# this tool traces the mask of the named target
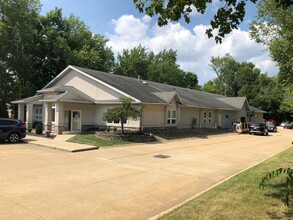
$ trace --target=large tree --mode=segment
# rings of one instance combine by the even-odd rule
[[[168,24],[171,21],[179,21],[183,16],[186,23],[190,23],[190,15],[194,10],[199,13],[204,14],[206,12],[208,5],[216,1],[211,0],[176,0],[178,1],[170,0],[133,0],[133,1],[140,12],[144,12],[146,14],[150,16],[158,15],[158,25],[161,26]],[[218,33],[215,37],[216,42],[221,42],[223,37],[234,29],[237,29],[238,25],[243,21],[245,14],[245,8],[248,0],[221,0],[222,4],[217,10],[213,18],[210,22],[211,28],[207,29],[206,33],[210,37],[214,36],[212,32],[215,28],[218,32]],[[284,0],[275,0],[278,6],[286,8],[292,6],[292,1]],[[258,1],[256,0],[250,0],[250,2],[255,3]]]
[[[222,57],[212,57],[211,59],[211,63],[210,65],[216,74],[217,76],[215,80],[214,81],[217,93],[223,94],[223,95],[231,97],[237,96],[238,94],[239,87],[236,78],[239,70],[239,66],[240,64],[232,57],[228,54],[226,56]]]
[[[142,79],[147,79],[147,69],[150,63],[150,58],[146,48],[140,45],[137,47],[135,47],[131,49],[124,49],[122,53],[123,54],[118,54],[117,59],[117,61],[115,66],[114,73],[117,74],[136,78],[139,77],[144,78]]]
[[[1,0],[0,9],[0,75],[1,79],[0,86],[0,117],[7,117],[6,104],[13,100],[19,99],[33,95],[37,89],[41,88],[45,85],[70,64],[105,71],[109,71],[113,70],[114,56],[110,48],[106,46],[107,40],[102,36],[97,34],[93,34],[85,24],[73,15],[67,17],[63,17],[62,10],[57,8],[49,12],[44,16],[39,15],[40,5],[39,0]]]
[[[282,87],[279,87],[276,77],[269,77],[265,74],[262,74],[260,70],[256,68],[254,64],[250,62],[239,62],[229,55],[222,57],[213,57],[211,60],[211,65],[217,76],[214,80],[208,81],[203,87],[205,91],[210,92],[222,94],[229,97],[235,97],[239,96],[247,98],[252,106],[259,107],[268,112],[269,114],[268,116],[276,119],[280,119],[280,106],[283,99],[283,91]]]
[[[33,70],[33,55],[34,46],[32,42],[35,34],[35,27],[38,21],[38,16],[40,8],[39,0],[1,0],[0,9],[0,77],[1,81],[0,86],[0,116],[7,116],[6,109],[6,103],[13,99],[24,97],[32,93],[34,85],[34,77],[30,74]]]
[[[47,13],[45,16],[40,16],[38,24],[36,28],[35,46],[35,57],[34,68],[37,72],[36,77],[39,81],[39,86],[42,86],[48,82],[63,70],[67,66],[70,64],[104,71],[111,71],[114,61],[113,52],[106,46],[107,40],[102,36],[97,34],[93,34],[85,24],[84,22],[72,15],[68,17],[63,17],[61,9],[57,8]]]
[[[281,83],[293,83],[293,7],[292,5],[287,8],[278,8],[274,0],[261,0],[258,4],[258,12],[257,19],[251,23],[250,32],[252,38],[255,38],[256,42],[266,45],[270,53],[273,60],[277,62],[280,68],[279,79]]]
[[[171,49],[167,50],[160,51],[157,55],[152,52],[148,52],[146,48],[141,46],[139,46],[132,49],[125,49],[122,54],[118,54],[117,60],[114,71],[115,74],[123,75],[136,78],[139,77],[143,79],[166,84],[184,87],[192,89],[199,89],[198,83],[198,79],[196,74],[190,72],[186,72],[180,69],[180,67],[177,63],[177,52]]]
[[[290,120],[290,113],[292,120],[293,107],[293,101],[292,97],[293,93],[293,86],[292,88],[293,80],[293,6],[291,5],[286,8],[279,8],[273,0],[261,0],[258,4],[258,15],[256,20],[252,22],[250,29],[251,29],[251,37],[255,39],[257,42],[267,46],[269,52],[273,60],[278,63],[280,70],[277,76],[278,82],[277,86],[279,90],[284,91],[284,97],[281,104],[281,115],[283,116],[283,120],[285,119]]]

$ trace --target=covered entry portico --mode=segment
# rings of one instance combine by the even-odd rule
[[[42,110],[42,117],[43,129],[46,131],[50,131],[56,134],[60,134],[64,131],[80,132],[82,129],[82,117],[83,111],[88,112],[94,112],[95,107],[94,100],[88,96],[76,89],[70,86],[58,86],[45,89],[39,90],[37,95],[26,99],[15,101],[13,103],[18,105],[18,118],[27,122],[27,128],[31,128],[33,121],[33,109],[37,106],[41,106]],[[26,117],[24,117],[24,113],[26,110]]]
[[[43,99],[43,95],[36,95],[31,97],[20,100],[14,101],[10,103],[15,104],[19,105],[18,106],[18,119],[26,123],[26,127],[29,129],[30,128],[32,128],[33,121],[38,121],[42,122],[43,118],[43,113],[42,111],[43,107],[43,103],[39,101],[42,97]]]
[[[44,98],[38,101],[44,103],[44,129],[49,130],[57,134],[60,134],[64,131],[69,131],[80,132],[82,129],[82,109],[86,106],[90,106],[94,111],[94,100],[85,94],[81,92],[73,87],[69,86],[59,86],[37,91],[44,94]]]

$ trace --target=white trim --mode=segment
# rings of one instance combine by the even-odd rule
[[[141,101],[133,97],[126,93],[125,93],[118,89],[98,79],[89,75],[88,74],[81,71],[73,67],[70,67],[74,70],[80,73],[85,76],[86,76],[91,79],[107,87],[121,94],[134,100],[135,102],[140,103],[141,103]]]
[[[105,86],[119,93],[124,96],[128,97],[132,99],[137,103],[141,103],[141,101],[133,97],[126,93],[125,93],[118,89],[96,78],[91,76],[88,74],[70,65],[68,67],[59,74],[45,86],[42,90],[46,88],[59,78],[68,71],[68,69],[74,70],[83,75]]]
[[[66,72],[67,72],[68,69],[72,68],[70,65],[66,68],[53,79],[41,89],[41,90],[45,89],[55,81],[59,78],[62,76],[60,75],[62,75]]]

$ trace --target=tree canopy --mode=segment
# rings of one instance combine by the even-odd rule
[[[293,83],[293,5],[286,8],[278,8],[273,0],[261,0],[258,4],[258,12],[257,19],[251,23],[250,30],[250,34],[252,38],[256,40],[256,42],[263,44],[267,47],[270,53],[273,60],[277,62],[280,69],[279,78],[280,82],[285,83]]]
[[[109,122],[115,121],[120,122],[122,134],[124,134],[124,124],[125,124],[127,119],[132,118],[130,119],[137,120],[141,115],[141,109],[138,109],[132,106],[132,104],[133,100],[130,98],[124,97],[126,98],[120,98],[121,105],[120,105],[109,110],[103,114],[104,120],[108,121]]]
[[[1,80],[0,85],[0,115],[4,117],[7,116],[6,107],[5,103],[9,103],[10,101],[30,96],[45,85],[70,64],[105,71],[112,71],[114,60],[114,55],[111,49],[106,46],[107,40],[102,36],[97,34],[93,34],[85,24],[73,15],[65,18],[62,14],[62,10],[57,8],[49,12],[44,16],[40,15],[40,4],[38,0],[2,0],[0,6],[0,76]]]
[[[233,57],[228,54],[223,57],[213,57],[211,60],[211,66],[215,72],[217,76],[214,80],[208,81],[203,87],[204,91],[221,94],[230,97],[246,97],[251,105],[262,109],[268,112],[270,117],[277,119],[281,119],[282,113],[286,115],[289,112],[284,108],[282,112],[281,108],[281,104],[283,99],[284,93],[283,88],[279,86],[278,81],[276,77],[269,77],[261,72],[253,63],[249,62],[241,62],[236,61]]]
[[[157,14],[158,16],[157,22],[160,27],[167,24],[171,21],[179,21],[183,17],[186,23],[189,23],[191,19],[190,14],[195,11],[201,14],[205,14],[207,9],[208,5],[216,1],[210,0],[179,0],[175,1],[171,0],[133,0],[136,7],[141,13],[144,13],[152,17]],[[223,0],[222,6],[217,9],[213,18],[210,23],[211,28],[207,29],[206,33],[208,37],[212,37],[215,35],[211,32],[215,29],[219,32],[215,37],[216,42],[221,42],[225,35],[230,33],[233,29],[237,29],[239,25],[244,19],[246,9],[245,8],[248,0]],[[292,1],[282,0],[276,0],[277,6],[286,8],[292,6]],[[258,1],[256,0],[250,0],[250,2],[255,3]]]
[[[198,79],[196,74],[190,72],[186,72],[180,69],[180,67],[177,63],[177,52],[171,49],[167,50],[160,51],[157,55],[152,52],[148,52],[146,48],[141,46],[139,46],[132,49],[127,49],[123,50],[123,53],[118,55],[117,60],[114,71],[115,74],[123,75],[137,78],[138,77],[143,78],[141,79],[157,82],[194,89],[198,89]]]
[[[261,0],[258,4],[258,15],[255,21],[252,22],[250,28],[251,32],[250,33],[251,37],[257,42],[267,46],[269,52],[272,58],[279,66],[280,70],[277,76],[278,83],[277,86],[283,92],[283,99],[281,100],[281,104],[280,109],[282,113],[287,113],[283,116],[288,119],[288,113],[293,117],[293,70],[293,10],[292,1],[288,1],[288,7],[284,8],[278,7],[273,0]],[[270,90],[267,91],[270,93]]]

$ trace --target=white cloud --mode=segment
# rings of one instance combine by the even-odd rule
[[[246,61],[252,62],[265,73],[271,76],[277,73],[278,69],[269,57],[268,52],[264,50],[264,47],[250,39],[247,31],[235,30],[224,38],[222,44],[216,44],[214,39],[208,39],[205,33],[208,26],[202,25],[198,25],[193,28],[193,30],[190,30],[178,23],[160,27],[157,26],[149,27],[150,21],[150,17],[136,18],[131,15],[125,15],[113,21],[114,29],[115,33],[107,36],[109,39],[108,46],[111,46],[114,53],[121,53],[125,49],[129,49],[137,46],[140,44],[157,53],[165,49],[169,50],[170,49],[177,50],[177,61],[183,70],[193,72],[197,74],[201,85],[209,80],[215,78],[215,75],[210,66],[209,67],[211,57],[223,56],[228,53],[239,62]]]
[[[148,28],[148,22],[151,20],[147,18],[149,17],[145,17],[141,19],[136,18],[132,15],[122,15],[118,20],[114,20],[114,18],[112,21],[115,27],[115,33],[120,37],[122,37],[128,39],[132,39],[139,40],[146,35],[146,32]]]

